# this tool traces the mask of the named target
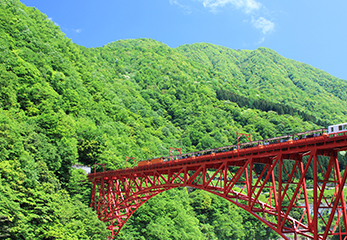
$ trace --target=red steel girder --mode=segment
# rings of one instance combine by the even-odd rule
[[[300,235],[313,239],[325,239],[333,234],[342,236],[347,233],[341,232],[347,225],[347,217],[343,189],[347,176],[347,171],[341,176],[336,152],[347,149],[347,134],[345,135],[329,137],[323,136],[300,140],[219,153],[183,159],[126,169],[96,173],[88,175],[89,180],[93,182],[93,188],[91,204],[102,221],[109,222],[113,236],[117,235],[131,215],[146,201],[162,192],[173,188],[189,186],[198,189],[202,189],[224,198],[250,213],[286,239],[293,235],[295,239]],[[307,182],[308,169],[311,165],[313,169],[313,181]],[[313,203],[308,196],[309,191],[313,191]],[[335,190],[332,197],[328,188]]]

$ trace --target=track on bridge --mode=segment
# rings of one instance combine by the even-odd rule
[[[336,235],[343,236],[347,222],[345,199],[342,191],[346,181],[347,170],[342,176],[337,157],[338,152],[347,150],[347,131],[337,134],[314,137],[265,145],[259,145],[254,147],[199,156],[188,156],[187,158],[126,169],[92,173],[87,176],[93,184],[91,205],[97,213],[100,220],[110,223],[109,228],[112,232],[112,236],[116,236],[129,218],[137,209],[149,199],[164,191],[174,188],[187,186],[208,191],[226,199],[250,213],[275,231],[284,238],[303,236],[312,239],[325,239],[329,236]],[[309,181],[306,178],[310,165],[313,170],[313,180]],[[313,200],[308,199],[308,191],[313,191]]]

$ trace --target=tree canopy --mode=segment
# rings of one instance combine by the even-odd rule
[[[91,187],[82,171],[70,168],[74,164],[91,165],[95,163],[105,163],[106,169],[123,168],[125,156],[135,157],[139,160],[168,155],[170,147],[179,147],[186,152],[236,144],[236,131],[251,133],[253,139],[261,139],[319,128],[334,123],[347,122],[347,82],[306,64],[284,58],[270,49],[262,48],[254,50],[234,50],[206,43],[202,43],[171,48],[164,44],[151,39],[120,40],[98,48],[86,48],[73,43],[56,25],[37,9],[25,6],[17,0],[0,0],[0,216],[10,222],[10,239],[105,239],[108,233],[105,224],[99,221],[89,206]],[[209,194],[199,191],[188,193],[185,189],[171,190],[160,198],[154,198],[146,204],[131,218],[120,239],[159,239],[164,236],[173,239],[248,239],[254,235],[272,237],[270,232],[258,232],[264,226],[228,203]],[[163,229],[163,235],[158,234],[159,229]]]

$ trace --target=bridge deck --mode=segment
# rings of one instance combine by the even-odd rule
[[[114,170],[103,172],[92,173],[87,176],[92,181],[103,178],[124,177],[138,173],[146,172],[149,176],[155,170],[163,175],[168,171],[179,171],[183,165],[189,168],[189,170],[196,170],[203,163],[207,163],[212,169],[214,164],[220,164],[221,161],[227,161],[229,166],[242,166],[251,155],[254,163],[270,163],[268,159],[279,154],[283,154],[288,155],[288,159],[297,159],[296,155],[302,155],[310,151],[314,148],[320,151],[320,155],[327,155],[330,151],[326,153],[323,151],[333,149],[340,151],[347,150],[347,132],[343,132],[338,135],[325,135],[297,140],[292,140],[284,142],[265,145],[259,145],[254,147],[237,150],[214,153],[198,156],[192,156],[182,159],[173,160],[160,163],[142,166],[124,169]]]
[[[336,134],[324,135],[296,140],[288,140],[280,137],[275,139],[267,140],[243,145],[243,149],[238,150],[231,146],[174,156],[175,160],[152,164],[158,160],[149,161],[144,165],[131,168],[91,173],[87,176],[93,184],[93,190],[91,203],[101,220],[110,223],[109,227],[113,236],[117,235],[131,215],[146,201],[160,193],[176,187],[190,186],[196,188],[205,190],[222,197],[250,213],[286,239],[290,238],[285,234],[298,234],[311,239],[326,239],[328,235],[343,235],[347,233],[341,231],[347,224],[347,214],[343,192],[347,176],[347,167],[342,175],[337,158],[337,151],[347,150],[347,131]],[[309,199],[306,178],[309,167],[313,167],[310,182],[312,181],[313,199]],[[319,219],[323,219],[321,209],[328,209],[329,216],[324,216],[323,225]],[[332,186],[335,190],[332,197],[328,190]],[[297,219],[291,217],[292,213],[302,215]],[[272,144],[273,140],[284,140]],[[321,154],[328,158],[318,158]],[[303,161],[303,156],[307,156],[307,160]],[[285,161],[291,161],[287,166]],[[213,153],[216,149],[221,152]]]

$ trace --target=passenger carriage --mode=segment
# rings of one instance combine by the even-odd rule
[[[347,123],[341,123],[343,124],[332,125],[328,127],[328,134],[341,132],[346,131],[347,131]]]
[[[142,161],[138,162],[138,166],[144,166],[149,165],[156,164],[169,161],[178,161],[182,159],[189,158],[193,158],[201,156],[208,154],[214,155],[214,154],[226,151],[238,151],[238,149],[242,149],[254,147],[258,147],[262,148],[270,144],[275,144],[289,141],[288,142],[292,143],[294,141],[299,141],[303,139],[315,137],[325,137],[337,135],[341,132],[347,132],[347,123],[342,123],[340,124],[332,125],[327,128],[322,129],[314,130],[288,135],[261,140],[258,140],[239,144],[239,148],[236,145],[228,146],[189,153],[172,156],[171,159],[168,157],[160,157],[152,159]]]

